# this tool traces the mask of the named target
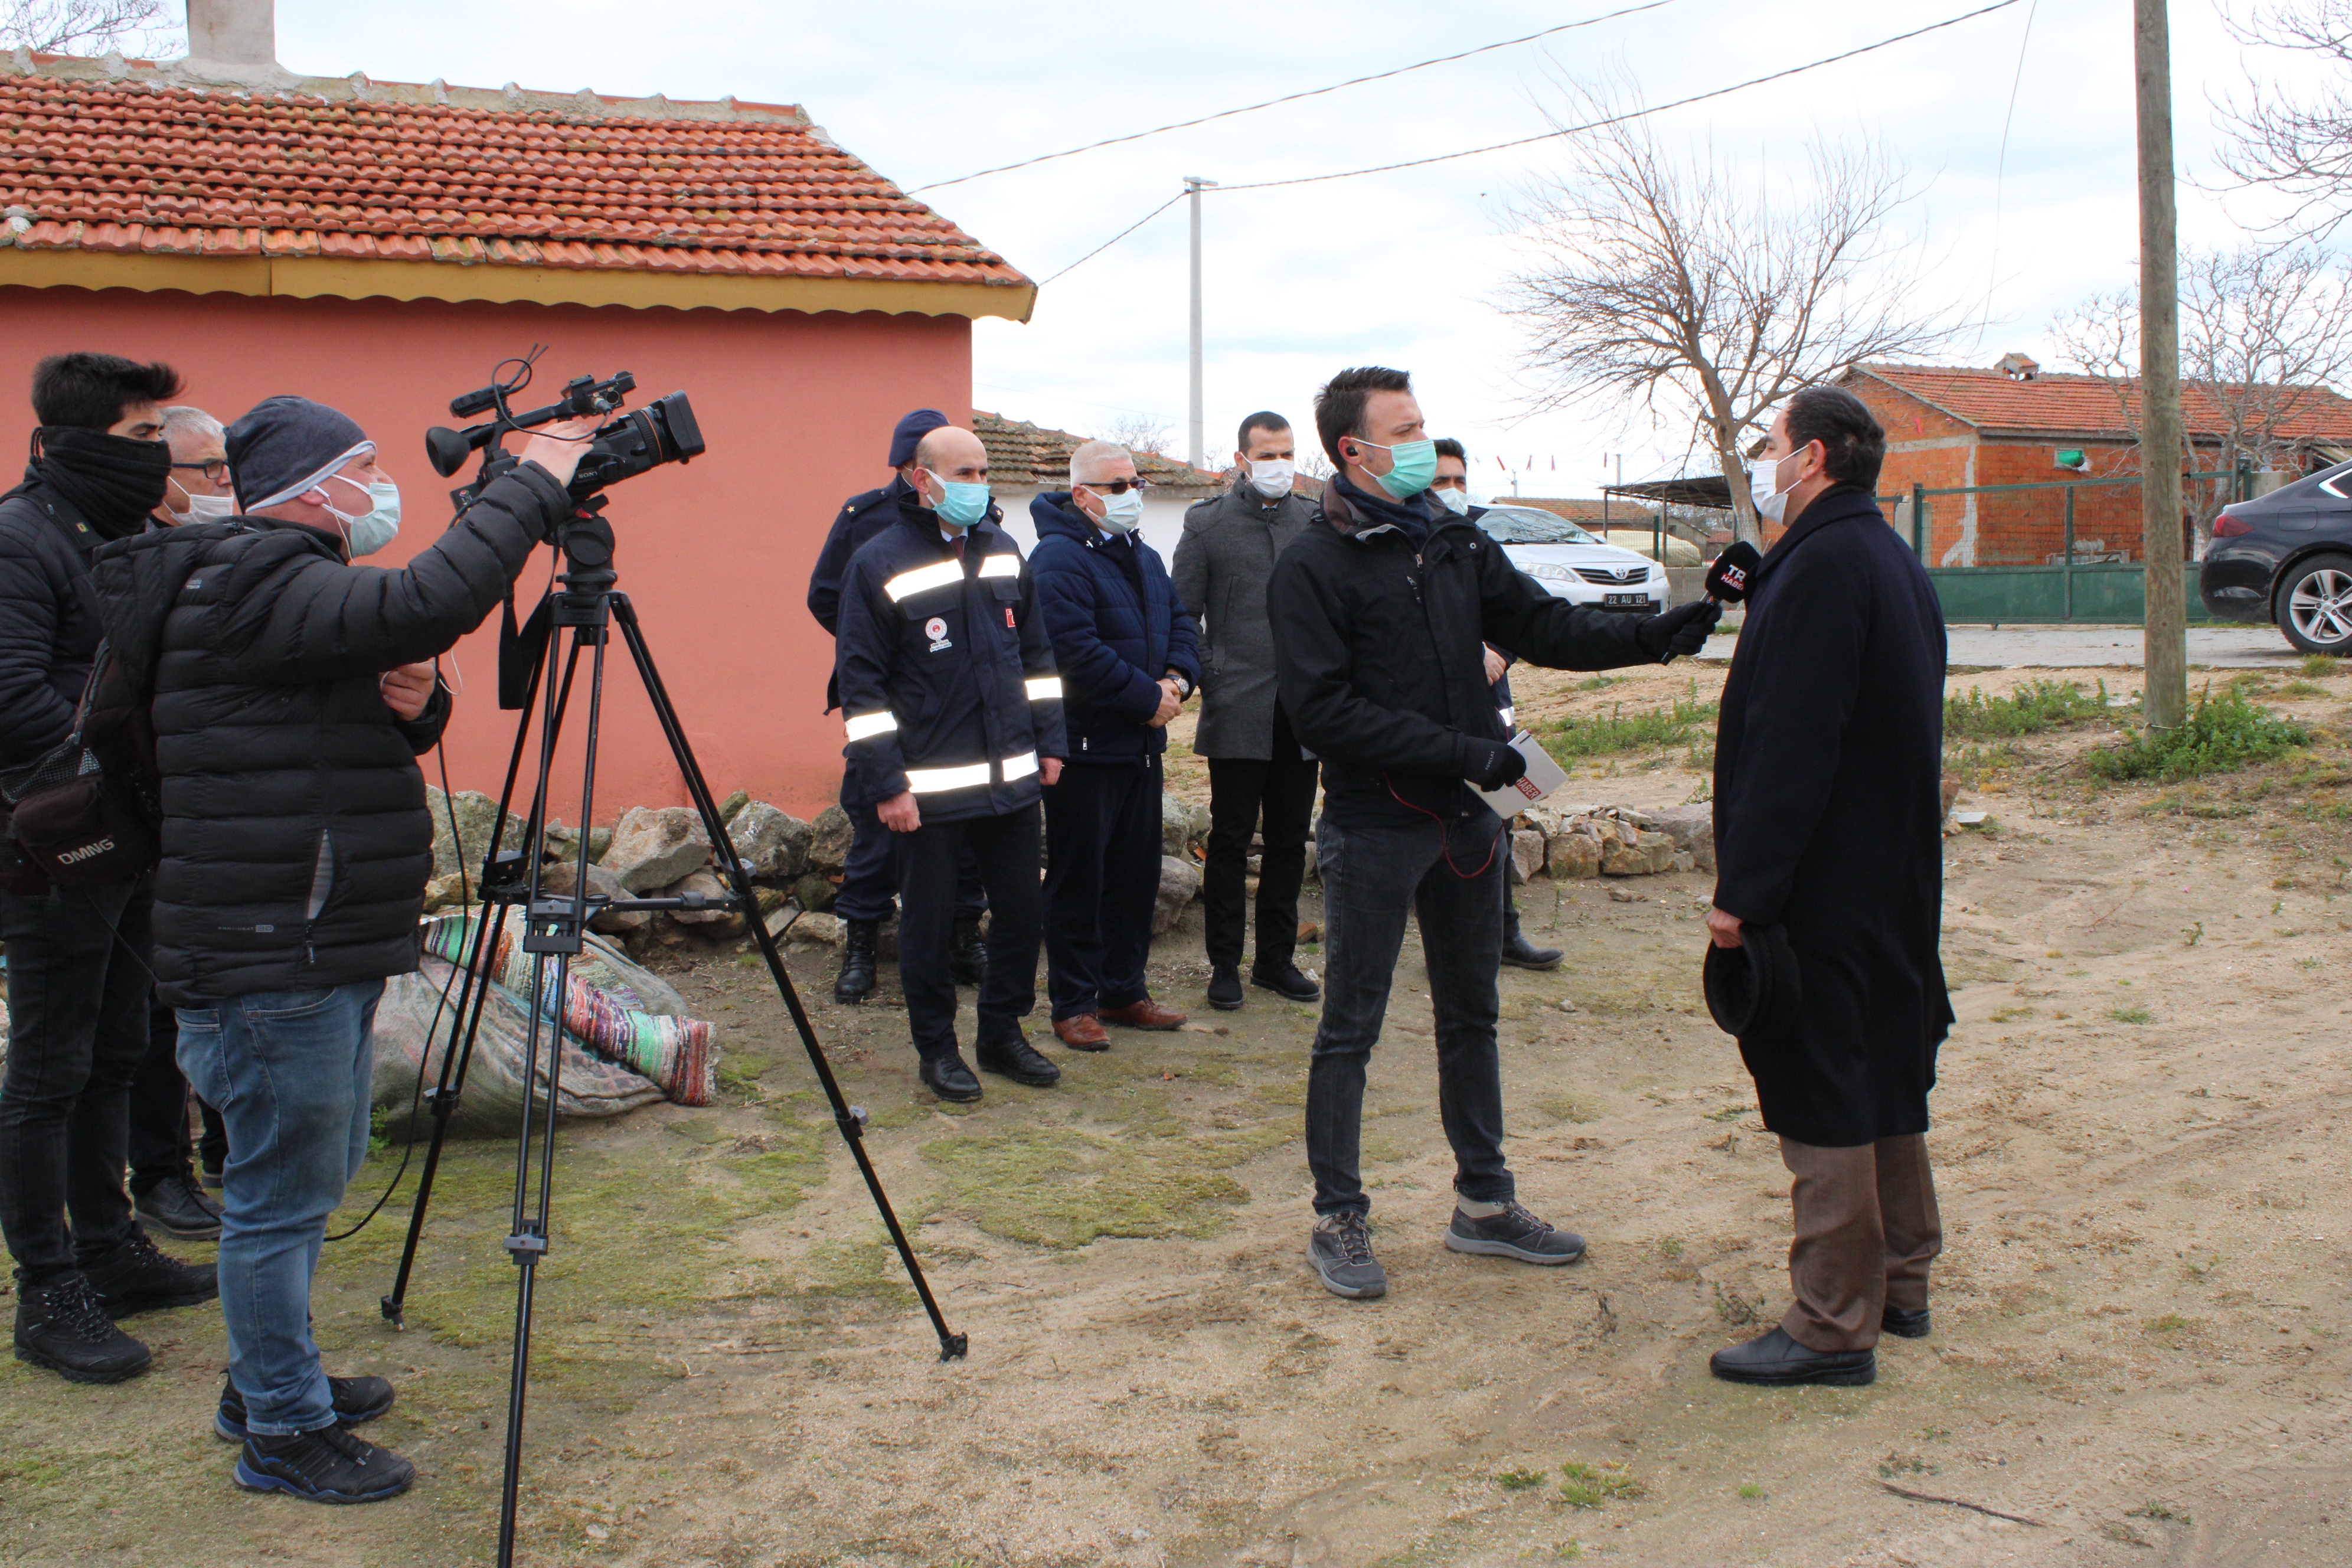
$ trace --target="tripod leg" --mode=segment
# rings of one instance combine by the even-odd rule
[[[687,736],[646,644],[641,627],[625,594],[612,595],[613,610],[658,721],[730,884],[749,916],[752,933],[828,1100],[839,1128],[940,1342],[941,1361],[961,1359],[969,1350],[968,1336],[949,1327],[864,1145],[865,1111],[847,1104],[771,933],[760,915],[750,874],[735,852]]]

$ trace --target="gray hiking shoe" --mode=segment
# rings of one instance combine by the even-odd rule
[[[1483,1218],[1469,1217],[1457,1207],[1443,1237],[1446,1248],[1461,1253],[1505,1257],[1537,1265],[1553,1266],[1575,1263],[1585,1255],[1585,1240],[1573,1233],[1557,1230],[1516,1201],[1509,1201],[1501,1214]]]
[[[1308,1257],[1328,1291],[1347,1299],[1373,1299],[1384,1296],[1387,1285],[1385,1272],[1371,1251],[1366,1216],[1347,1212],[1320,1217],[1311,1232]]]

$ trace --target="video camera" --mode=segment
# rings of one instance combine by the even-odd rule
[[[516,415],[509,408],[509,399],[530,383],[534,363],[546,346],[537,344],[527,356],[501,363],[499,372],[515,365],[514,373],[450,401],[450,412],[460,419],[494,412],[494,418],[462,429],[436,426],[426,432],[427,456],[437,474],[452,478],[476,450],[484,452],[483,468],[466,489],[474,492],[513,462],[498,446],[505,434],[565,419],[614,414],[635,385],[634,375],[624,371],[603,382],[583,374],[567,384],[559,400],[544,407]],[[687,462],[707,450],[687,395],[681,390],[638,409],[624,412],[596,430],[582,457],[568,490],[575,500],[584,501],[609,486],[670,462]]]

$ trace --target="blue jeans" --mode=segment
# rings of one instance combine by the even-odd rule
[[[321,1429],[334,1421],[330,1387],[310,1325],[310,1292],[328,1219],[366,1156],[371,1124],[372,1026],[385,984],[380,978],[324,990],[249,994],[208,1008],[180,1008],[179,1061],[198,1095],[220,1110],[229,1132],[218,1271],[233,1383],[247,1403],[249,1430],[269,1436]]]
[[[1483,809],[1466,820],[1344,823],[1327,808],[1316,838],[1324,894],[1325,960],[1323,1008],[1310,1061],[1305,1136],[1318,1215],[1370,1212],[1359,1169],[1361,1110],[1369,1057],[1380,1036],[1409,910],[1419,921],[1433,1015],[1441,1121],[1457,1162],[1455,1190],[1473,1201],[1501,1203],[1515,1197],[1515,1184],[1502,1154],[1503,1117],[1496,1037],[1497,986],[1507,845],[1498,841],[1498,819]]]

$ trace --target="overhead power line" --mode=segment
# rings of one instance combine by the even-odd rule
[[[1152,219],[1191,194],[1188,188],[1180,191],[1124,230],[1040,282],[1039,289],[1050,283],[1109,248],[1147,224]]]
[[[1031,158],[911,188],[906,194],[911,195],[934,191],[994,174],[1032,166],[1307,99],[1535,41],[1554,35],[1670,5],[1676,0],[1648,0],[1601,16],[1546,28],[1531,34],[1292,94]]]

